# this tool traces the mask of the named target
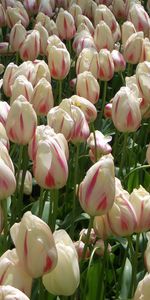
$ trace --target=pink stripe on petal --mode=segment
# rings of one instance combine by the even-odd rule
[[[87,206],[90,199],[92,192],[95,187],[95,186],[99,172],[100,171],[99,168],[98,168],[92,178],[91,181],[88,186],[86,191],[85,198],[85,202]]]
[[[26,230],[24,241],[24,254],[26,258],[28,254],[28,250],[27,239],[28,231]]]
[[[106,195],[104,195],[102,199],[101,198],[99,204],[98,202],[97,210],[101,210],[99,209],[104,210],[107,208],[107,201],[108,203],[107,199],[108,200]]]
[[[48,272],[48,270],[49,272],[52,267],[52,261],[50,257],[48,255],[46,258],[46,264],[44,268],[44,273]]]
[[[52,175],[50,170],[49,170],[46,176],[45,181],[45,185],[49,188],[51,188],[55,186],[55,181]]]

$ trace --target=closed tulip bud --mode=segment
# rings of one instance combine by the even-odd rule
[[[148,38],[145,38],[143,41],[141,54],[140,61],[140,62],[149,61],[150,63],[150,42]]]
[[[38,31],[37,30],[33,30],[30,34],[28,34],[26,38],[23,42],[19,50],[19,52],[20,56],[23,61],[29,60],[34,61],[36,59],[40,52],[40,35]]]
[[[10,107],[8,103],[4,101],[0,101],[0,123],[2,123],[4,127],[6,126],[6,122],[9,110],[10,110]]]
[[[149,85],[150,69],[150,62],[146,61],[143,62],[138,64],[136,71],[136,76],[137,84],[141,95],[150,105],[150,94]]]
[[[41,12],[50,17],[54,16],[53,15],[53,9],[51,3],[53,1],[48,0],[50,1],[41,0],[40,3],[39,8],[39,12]]]
[[[74,3],[70,6],[69,11],[69,13],[73,16],[75,23],[76,25],[77,23],[77,19],[79,14],[80,16],[82,14],[82,10],[80,6]]]
[[[47,291],[53,294],[56,295],[71,296],[76,290],[79,284],[80,278],[80,274],[77,253],[74,244],[65,230],[54,231],[54,238],[58,254],[58,262],[56,267],[52,272],[48,274],[43,276],[42,280],[45,287]],[[64,277],[64,273],[65,271],[65,275]]]
[[[101,49],[99,53],[99,67],[98,78],[103,81],[107,81],[111,80],[114,75],[114,65],[112,57],[110,51],[106,49]]]
[[[12,90],[12,94],[10,100],[10,102],[11,106],[13,102],[21,95],[23,95],[30,103],[33,92],[33,87],[31,83],[31,82],[28,81],[24,75],[22,75],[18,76],[15,80],[14,83],[11,87]]]
[[[74,121],[68,113],[63,109],[58,106],[53,108],[52,108],[47,115],[47,122],[49,126],[53,128],[56,133],[61,133],[65,136],[66,140],[70,140],[72,133],[72,132],[74,125]]]
[[[98,56],[98,52],[96,50],[92,49],[83,49],[80,54],[77,60],[76,65],[76,74],[77,74],[81,73],[85,71],[90,71],[96,79],[98,78],[99,60]]]
[[[6,16],[5,11],[1,3],[0,5],[0,28],[4,26],[6,26]]]
[[[108,215],[100,215],[102,216],[97,216],[94,218],[94,222],[93,225],[96,236],[104,240],[111,236],[112,234],[111,228],[110,227],[108,223],[107,216]]]
[[[140,4],[134,3],[131,7],[129,11],[128,18],[128,20],[132,22],[134,24],[136,31],[143,31],[145,35],[148,35],[149,33],[150,24],[149,21],[149,17],[143,6]]]
[[[122,87],[117,93],[113,99],[112,106],[112,119],[115,126],[119,131],[124,132],[134,132],[139,128],[141,121],[140,103],[136,95],[127,87]]]
[[[113,57],[114,67],[114,71],[117,72],[121,72],[125,70],[126,68],[126,62],[122,54],[117,50],[113,50],[111,53],[112,59]]]
[[[7,120],[6,125],[6,131],[9,138],[12,142],[24,145],[28,143],[32,138],[35,132],[36,127],[37,123],[37,119],[36,114],[31,104],[27,101],[25,97],[21,95],[14,101],[9,111]]]
[[[77,95],[83,97],[87,99],[92,103],[94,104],[97,103],[98,100],[100,95],[100,88],[98,82],[94,76],[93,76],[91,72],[85,71],[82,73],[78,74],[77,79],[76,87],[76,91]]]
[[[14,173],[10,167],[9,166],[9,161],[8,161],[7,165],[1,156],[0,161],[0,200],[6,199],[7,197],[12,195],[14,192],[16,188],[16,180],[14,174]],[[10,158],[8,159],[11,160]]]
[[[51,76],[55,79],[61,80],[65,78],[68,74],[70,69],[70,55],[67,49],[57,48],[54,46],[52,46],[52,47],[48,49],[48,63],[51,74]]]
[[[59,146],[63,151],[65,155],[67,162],[69,158],[69,150],[68,143],[65,137],[62,133],[57,133],[59,134],[54,134],[53,138],[57,143]]]
[[[54,103],[53,95],[52,90],[51,84],[44,78],[42,78],[38,81],[37,85],[34,88],[33,94],[31,100],[31,104],[32,104],[35,111],[36,111],[37,115],[44,115],[46,116],[49,110],[53,107]]]
[[[25,9],[21,3],[21,6],[19,7],[7,7],[6,14],[6,19],[7,25],[11,28],[19,21],[21,21],[21,24],[26,28],[29,24],[29,18],[27,13]]]
[[[57,263],[57,252],[54,241],[52,233],[48,225],[42,220],[33,214],[28,210],[23,216],[20,223],[16,223],[11,227],[10,232],[13,241],[16,247],[16,251],[19,258],[20,263],[26,272],[33,278],[40,277],[46,273],[52,271],[55,267]],[[36,248],[36,253],[35,251]],[[40,260],[39,258],[40,255]]]
[[[87,121],[89,123],[93,122],[96,119],[97,115],[97,111],[95,107],[90,101],[83,97],[81,97],[77,95],[73,95],[70,99],[71,104],[80,108],[84,114]]]
[[[123,20],[127,18],[129,10],[129,2],[128,0],[122,1],[124,0],[113,0],[112,5],[112,11],[116,18],[119,19]]]
[[[18,256],[15,249],[11,250],[7,250],[0,258],[0,279],[1,285],[9,285],[13,286],[13,287],[23,291],[26,295],[30,297],[31,293],[32,283],[32,279],[26,272],[22,266],[19,260]]]
[[[92,23],[89,19],[89,18],[81,14],[79,14],[77,18],[77,28],[81,23],[86,25],[89,31],[92,36],[94,35],[94,27]]]
[[[74,244],[76,251],[78,255],[78,260],[82,259],[84,249],[85,245],[85,243],[80,240],[75,242],[74,243]],[[89,248],[90,247],[87,247],[85,255],[85,258],[89,258],[91,254],[91,252]]]
[[[51,138],[49,137],[48,139],[44,141],[39,143],[37,150],[36,157],[34,163],[34,175],[37,182],[41,187],[48,189],[57,189],[62,188],[66,184],[68,176],[68,167],[66,157],[63,149],[53,137]]]
[[[106,103],[104,110],[104,114],[105,118],[111,119],[112,117],[112,103],[111,102],[107,104]]]
[[[146,155],[146,159],[149,165],[150,165],[150,143],[147,148]]]
[[[136,33],[136,30],[132,22],[128,21],[127,21],[125,22],[124,22],[121,28],[122,32],[122,43],[123,47],[124,47],[129,37],[134,33]]]
[[[90,215],[93,216],[97,216],[102,215],[108,212],[108,211],[112,206],[114,201],[115,193],[115,181],[114,168],[113,157],[110,155],[106,155],[108,156],[104,156],[90,168],[86,174],[85,178],[83,180],[80,184],[79,189],[79,198],[80,204],[84,211]]]
[[[133,64],[137,64],[140,60],[141,55],[142,51],[143,41],[143,32],[139,32],[132,34],[128,39],[124,47],[124,57],[126,61],[127,62]]]
[[[81,8],[82,10],[83,15],[85,11],[85,7],[87,3],[87,1],[85,0],[71,0],[70,6],[71,5],[74,3],[78,4]]]
[[[56,25],[58,29],[58,33],[60,38],[63,40],[63,39],[68,40],[72,39],[74,37],[76,30],[74,20],[71,14],[67,11],[62,9],[58,14],[56,21]]]
[[[138,285],[135,292],[133,300],[137,300],[141,299],[145,300],[149,300],[149,293],[150,279],[150,275],[148,272],[141,281],[139,281]]]
[[[23,190],[24,194],[29,195],[32,193],[32,176],[31,171],[30,173],[27,169],[25,177]],[[22,169],[19,173],[18,187],[19,186],[21,186],[22,174]]]
[[[135,230],[135,232],[141,232],[146,231],[150,229],[150,222],[149,218],[150,208],[150,195],[141,185],[138,189],[134,189],[132,193],[131,194],[129,199],[136,213],[137,219],[137,226]]]
[[[117,27],[116,22],[117,24],[115,17],[109,8],[105,5],[100,5],[96,8],[94,16],[94,19],[95,27],[98,23],[99,25],[99,22],[103,20],[109,27],[112,32],[114,32],[116,29],[116,25]]]
[[[14,25],[11,30],[9,39],[10,43],[11,46],[13,50],[17,52],[20,48],[26,37],[26,31],[24,27],[21,23],[21,21],[20,21]]]
[[[9,140],[7,136],[5,128],[1,122],[0,125],[0,140],[9,151],[9,145],[10,147],[9,143]]]
[[[99,24],[97,24],[94,34],[94,41],[98,52],[99,51],[102,49],[107,49],[111,51],[113,50],[114,46],[114,42],[111,30],[107,24],[103,21],[100,21]]]
[[[8,300],[12,299],[21,300],[19,299],[24,300],[29,300],[29,298],[22,292],[18,289],[15,288],[10,285],[4,285],[0,286],[0,298],[3,300],[3,299]]]
[[[105,155],[111,153],[112,149],[110,145],[107,143],[109,142],[113,139],[112,138],[111,136],[107,136],[105,137],[100,131],[96,130],[95,133],[95,139],[93,133],[91,133],[87,140],[87,145],[89,146],[90,150],[89,152],[91,160],[94,162],[97,162],[94,160],[99,160],[102,155]]]
[[[34,29],[38,31],[40,35],[40,54],[42,54],[46,55],[47,42],[48,38],[48,32],[44,26],[42,26],[42,25],[40,22],[36,24],[34,28]]]

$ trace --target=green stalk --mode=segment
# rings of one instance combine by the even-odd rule
[[[121,160],[119,172],[119,175],[123,175],[123,167],[125,163],[126,154],[126,150],[128,138],[128,133],[124,133],[124,138],[123,147]]]
[[[98,153],[97,149],[96,136],[95,132],[94,123],[91,123],[91,128],[93,133],[95,146],[95,162],[97,162],[98,158],[98,154],[97,151]]]
[[[137,283],[136,281],[137,267],[138,257],[139,241],[139,235],[141,234],[137,234],[136,239],[136,246],[134,251],[134,249],[132,239],[133,238],[129,236],[128,239],[129,246],[131,254],[132,273],[132,277],[131,282],[129,298],[132,298],[134,294]]]
[[[104,275],[107,274],[107,269],[106,265],[107,261],[108,249],[108,243],[109,242],[105,241],[105,248],[103,260],[102,265],[100,276],[99,278],[100,286],[99,285],[100,295],[99,300],[103,300],[105,299],[104,296],[105,289],[104,288]]]
[[[38,215],[41,219],[42,217],[42,216],[44,205],[44,199],[43,195],[44,191],[44,188],[41,188],[40,193],[39,204],[39,208]]]
[[[51,191],[50,204],[49,213],[48,224],[50,227],[52,231],[53,232],[54,232],[56,223],[57,216],[58,210],[58,190],[54,189],[52,190]]]
[[[102,125],[102,120],[104,112],[105,105],[106,101],[107,89],[107,81],[104,81],[104,87],[103,92],[102,103],[100,117],[100,125]]]
[[[1,204],[4,216],[4,238],[3,251],[4,253],[7,249],[7,245],[8,231],[9,233],[8,226],[8,221],[7,206],[7,199],[3,199],[1,202]]]
[[[125,85],[125,80],[122,72],[119,72],[120,78],[121,76],[122,84]]]
[[[62,99],[62,80],[59,80],[59,92],[58,101],[58,105],[59,105]]]

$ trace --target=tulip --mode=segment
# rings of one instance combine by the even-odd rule
[[[84,243],[80,240],[75,242],[74,241],[74,245],[78,255],[78,260],[82,259],[83,255],[84,247],[85,247],[85,243]],[[85,258],[89,258],[91,254],[89,247],[87,247],[85,255]]]
[[[81,29],[82,30],[79,30],[76,34],[72,45],[73,49],[76,53],[78,55],[80,54],[83,49],[87,48],[92,49],[96,49],[93,38],[87,28],[86,25],[82,24],[81,24],[79,29]],[[82,28],[81,27],[82,25]]]
[[[36,59],[40,52],[40,35],[38,31],[37,30],[33,30],[30,34],[28,34],[26,38],[23,42],[19,50],[19,52],[20,56],[23,61],[29,60],[34,61]]]
[[[47,63],[43,60],[35,60],[33,63],[34,68],[35,72],[35,76],[34,79],[33,77],[34,81],[30,80],[34,87],[37,83],[38,83],[40,79],[44,78],[49,82],[51,82],[51,76]]]
[[[9,195],[10,197],[14,192],[16,188],[16,182],[15,178],[14,173],[10,167],[7,165],[10,163],[9,161],[11,161],[10,156],[8,163],[6,164],[4,160],[2,158],[0,154],[0,200],[6,199]]]
[[[99,53],[99,66],[98,77],[100,80],[107,81],[111,80],[114,74],[114,65],[112,57],[109,50],[105,49],[101,49]]]
[[[41,12],[39,13],[38,14],[36,18],[36,21],[37,23],[40,22],[48,32],[49,36],[54,34],[57,35],[58,35],[58,30],[56,24],[53,20],[50,20],[50,18]]]
[[[71,115],[74,121],[74,126],[71,137],[71,140],[74,144],[84,142],[86,141],[90,133],[90,130],[86,119],[84,114],[81,109],[76,106],[72,105],[71,110]]]
[[[122,30],[122,43],[123,47],[124,47],[129,37],[134,33],[136,33],[136,30],[132,22],[128,21],[127,21],[125,22],[124,22],[121,28]]]
[[[34,168],[34,175],[37,182],[41,187],[48,189],[58,189],[64,186],[66,183],[68,176],[68,167],[66,157],[63,149],[53,137],[51,137],[44,141],[41,141],[38,146],[33,168]]]
[[[54,238],[58,254],[58,262],[56,267],[52,272],[48,274],[43,276],[42,280],[45,287],[47,291],[53,294],[56,295],[71,296],[76,290],[79,284],[80,278],[80,274],[77,253],[74,244],[65,230],[54,231]],[[64,275],[65,272],[65,277]]]
[[[112,156],[108,155],[104,156],[90,168],[86,174],[85,178],[83,180],[80,184],[79,189],[79,198],[80,204],[84,211],[90,215],[93,216],[97,216],[102,215],[108,212],[108,211],[112,206],[114,201],[115,193],[115,184],[114,165]],[[108,188],[109,185],[109,190]]]
[[[143,41],[141,54],[140,61],[140,62],[149,61],[150,61],[150,42],[148,38],[145,38]]]
[[[5,11],[1,3],[0,5],[0,28],[4,26],[6,26],[6,16]]]
[[[32,176],[31,171],[30,173],[27,169],[25,176],[24,184],[23,189],[23,193],[27,195],[30,195],[32,192]],[[20,188],[21,184],[22,176],[23,171],[21,170],[19,173],[18,185]]]
[[[58,29],[58,33],[61,39],[69,40],[73,38],[75,34],[76,30],[74,20],[72,16],[68,11],[61,9],[56,19],[56,25]]]
[[[88,229],[85,229],[85,228],[81,230],[79,234],[80,238],[80,240],[84,243],[86,243],[87,239],[87,237]],[[92,227],[90,234],[88,244],[94,244],[96,240],[96,237],[94,229]]]
[[[96,247],[96,249],[95,253],[99,256],[101,257],[104,256],[105,253],[106,249],[108,254],[112,253],[111,252],[111,245],[109,244],[107,245],[107,249],[106,248],[105,250],[105,244],[103,240],[102,239],[98,239],[100,240],[97,240],[94,246],[94,250]]]
[[[21,3],[20,2],[20,7],[7,7],[6,14],[6,19],[7,25],[11,28],[19,21],[21,21],[21,24],[26,28],[29,24],[29,18],[27,13],[25,9]]]
[[[139,90],[142,97],[150,104],[150,93],[149,86],[150,70],[150,62],[145,61],[143,62],[138,64],[136,71],[136,78]]]
[[[12,93],[10,100],[10,102],[11,106],[13,102],[21,95],[23,95],[30,103],[33,92],[33,87],[31,83],[31,82],[28,81],[24,75],[21,75],[17,77],[14,82],[12,86],[11,85]]]
[[[139,281],[138,285],[135,292],[133,300],[137,300],[141,299],[145,300],[149,300],[149,292],[150,278],[150,274],[147,273],[141,281]]]
[[[149,33],[149,17],[143,6],[140,4],[134,3],[130,8],[128,16],[128,20],[130,21],[134,24],[136,31],[143,31],[145,35],[148,35]]]
[[[113,50],[111,53],[112,58],[114,63],[114,71],[117,72],[121,72],[125,70],[126,66],[126,62],[122,54],[117,50]]]
[[[115,43],[117,43],[117,45],[115,44],[116,49],[118,46],[119,48],[119,43],[116,42],[119,42],[121,38],[121,33],[120,24],[119,26],[118,22],[116,22],[116,28],[114,32],[112,32],[113,39]]]
[[[2,123],[4,127],[5,127],[8,114],[8,113],[10,109],[10,107],[8,103],[4,101],[0,101],[0,123]]]
[[[38,31],[40,35],[40,54],[46,55],[47,42],[48,38],[48,32],[44,26],[42,26],[42,25],[40,22],[36,24],[34,28],[34,29]]]
[[[53,107],[54,103],[53,95],[52,90],[51,84],[44,78],[42,78],[38,81],[37,85],[34,88],[33,94],[31,99],[31,103],[37,114],[38,115],[47,115],[48,111]]]
[[[76,74],[82,73],[82,72],[86,71],[90,71],[97,80],[98,75],[99,63],[98,52],[96,50],[92,49],[83,49],[80,54],[77,60],[76,65]]]
[[[50,1],[41,0],[40,3],[39,7],[39,11],[44,13],[46,15],[50,17],[54,16],[53,15],[53,10],[52,3],[53,1],[48,0]]]
[[[113,0],[112,5],[112,11],[116,18],[119,19],[123,20],[127,18],[129,10],[129,2],[128,0],[122,1],[124,0]]]
[[[105,118],[111,119],[112,117],[112,103],[111,102],[107,104],[106,104],[104,108],[104,114]]]
[[[52,46],[55,46],[57,48],[61,48],[66,50],[66,46],[65,45],[60,39],[57,35],[54,34],[48,38],[47,43],[48,44],[47,49],[47,53],[49,53],[49,48],[50,50]]]
[[[65,78],[68,74],[70,69],[70,55],[67,49],[57,48],[54,46],[52,46],[52,47],[48,49],[48,63],[51,74],[51,76],[55,79],[61,80]]]
[[[95,107],[90,101],[85,98],[81,97],[77,95],[74,95],[69,99],[71,104],[80,108],[84,114],[87,121],[89,123],[93,122],[96,118],[97,116],[97,112]]]
[[[38,10],[38,4],[36,0],[23,0],[23,4],[25,8],[29,15],[33,15],[37,14]]]
[[[77,78],[76,87],[76,91],[77,95],[83,97],[87,99],[92,103],[94,104],[97,103],[98,100],[100,95],[100,88],[98,82],[94,76],[93,76],[91,72],[85,71],[82,73],[78,74]]]
[[[23,216],[20,223],[16,223],[11,227],[10,232],[13,241],[16,247],[16,251],[19,258],[20,263],[29,276],[33,278],[41,277],[41,276],[55,268],[57,261],[57,252],[51,230],[47,224],[39,218],[31,213],[29,210]],[[36,253],[35,251],[36,248]]]
[[[94,41],[98,52],[99,51],[102,49],[107,49],[111,51],[113,50],[114,46],[114,42],[111,30],[107,24],[103,21],[100,21],[97,25],[95,29],[94,36]]]
[[[21,23],[21,21],[20,21],[14,25],[11,30],[9,39],[10,43],[11,46],[13,50],[17,52],[20,48],[26,37],[26,31],[24,27]]]
[[[137,225],[135,231],[136,232],[141,232],[146,231],[150,229],[150,222],[149,217],[150,207],[149,202],[150,204],[150,195],[141,185],[138,189],[134,189],[130,196],[130,199],[129,199],[132,205],[133,206],[137,216]]]
[[[136,131],[139,128],[141,121],[140,103],[136,95],[127,87],[122,87],[117,93],[113,99],[112,106],[112,119],[115,126],[119,131],[124,132],[132,132]]]
[[[24,300],[29,300],[29,298],[22,292],[20,290],[8,285],[4,286],[2,286],[4,285],[0,286],[0,298],[3,299],[8,300],[12,299],[21,300],[19,299]]]
[[[12,172],[14,175],[14,166],[8,152],[8,150],[0,140],[0,157],[4,163]]]
[[[75,23],[76,25],[77,23],[77,19],[78,15],[81,15],[82,14],[82,10],[80,6],[74,3],[70,6],[69,11],[69,13],[73,16]]]
[[[0,281],[1,285],[9,285],[22,291],[23,291],[29,298],[31,294],[32,282],[32,278],[26,273],[21,264],[19,260],[18,256],[15,249],[11,250],[7,250],[0,258]]]
[[[117,26],[116,23],[117,23],[115,17],[111,11],[107,6],[103,5],[100,5],[96,8],[94,16],[94,19],[95,27],[98,23],[99,25],[99,22],[103,20],[109,27],[112,32],[114,32],[115,31]]]
[[[89,146],[90,150],[89,154],[92,161],[97,162],[94,160],[99,160],[102,155],[105,155],[111,153],[112,149],[110,145],[107,143],[110,142],[112,140],[111,136],[107,136],[105,137],[100,131],[96,130],[95,133],[95,139],[93,133],[91,133],[87,140],[87,145]]]
[[[89,19],[89,18],[81,14],[78,14],[77,19],[77,28],[78,28],[80,24],[85,24],[87,27],[89,31],[92,36],[94,35],[94,27],[92,23]]]
[[[24,145],[28,143],[34,135],[37,123],[37,119],[36,114],[31,104],[27,101],[25,97],[21,95],[14,101],[9,111],[7,120],[6,125],[6,131],[9,138],[12,142]]]
[[[127,62],[133,64],[137,64],[140,60],[141,55],[142,51],[143,39],[143,32],[139,32],[132,34],[128,39],[124,47],[124,57],[126,61]]]
[[[1,122],[0,125],[0,140],[9,151],[9,140],[7,136],[5,128]]]
[[[129,196],[130,196],[129,194],[123,187],[120,180],[116,177],[115,178],[115,197],[117,198],[122,197],[120,198],[129,200]]]

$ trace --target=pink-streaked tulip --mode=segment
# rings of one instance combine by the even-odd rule
[[[87,0],[85,7],[85,11],[84,12],[85,16],[86,16],[92,21],[94,19],[95,11],[97,7],[97,3],[96,5],[95,1],[90,1],[92,0],[88,1]]]
[[[76,31],[75,24],[74,20],[71,14],[67,11],[62,9],[58,14],[57,18],[56,19],[56,25],[58,29],[58,33],[60,38],[63,40],[69,40],[73,38],[75,34]]]
[[[0,258],[0,281],[1,285],[11,285],[11,286],[20,290],[25,293],[29,298],[31,294],[32,283],[32,279],[31,276],[28,275],[22,266],[19,260],[18,256],[15,249],[12,250],[7,250]]]
[[[53,20],[50,20],[50,18],[41,12],[39,13],[38,14],[36,18],[36,23],[40,22],[48,32],[49,35],[54,35],[52,34],[58,35],[58,30],[56,24]]]
[[[99,53],[99,65],[98,78],[103,81],[107,81],[111,80],[114,74],[114,65],[112,57],[110,51],[106,49],[101,49]]]
[[[149,165],[150,165],[150,144],[149,144],[146,151],[146,159]]]
[[[92,23],[89,19],[89,18],[81,14],[79,14],[77,18],[77,29],[78,27],[81,23],[86,25],[88,29],[92,36],[94,35],[94,27]]]
[[[104,256],[105,250],[105,244],[103,240],[102,239],[98,239],[100,240],[97,240],[94,246],[95,249],[96,247],[96,249],[95,253],[99,256],[101,257]],[[111,246],[109,243],[107,246],[107,253],[110,254],[111,252]]]
[[[53,0],[48,0],[44,1],[46,0],[41,0],[39,5],[39,9],[38,10],[43,13],[49,17],[52,17],[53,15],[53,9],[52,4]]]
[[[78,255],[78,260],[82,259],[84,249],[85,245],[85,243],[80,240],[75,242],[74,243],[74,244],[76,251]],[[85,254],[85,258],[89,258],[91,254],[91,252],[89,248],[88,246]]]
[[[0,140],[9,151],[9,140],[7,135],[6,132],[5,128],[1,122],[0,125]]]
[[[0,28],[4,26],[6,26],[6,16],[5,11],[1,3],[0,5]]]
[[[85,243],[86,243],[87,237],[88,229],[85,229],[85,228],[81,230],[79,234],[80,240],[81,240]],[[96,235],[94,230],[92,227],[90,234],[88,244],[94,244],[96,240]]]
[[[56,133],[61,133],[65,136],[66,140],[70,140],[72,133],[74,125],[74,121],[70,115],[63,109],[61,107],[57,106],[57,107],[52,108],[47,115],[47,122],[49,126],[53,128]]]
[[[30,173],[27,169],[25,177],[23,190],[24,194],[29,195],[32,193],[32,176],[31,171]],[[23,171],[21,170],[19,173],[18,185],[19,187],[21,186],[22,174]]]
[[[111,53],[112,59],[113,57],[114,67],[114,71],[116,72],[120,72],[121,70],[121,72],[125,70],[126,66],[126,62],[122,54],[117,50],[113,50]]]
[[[53,46],[48,49],[48,63],[51,74],[51,76],[55,79],[61,80],[65,78],[68,74],[70,69],[70,55],[67,49],[58,48],[54,46]]]
[[[141,281],[139,281],[138,285],[135,292],[133,300],[138,300],[142,299],[145,300],[149,300],[150,286],[150,275],[148,272]]]
[[[9,166],[8,167],[9,161],[7,165],[4,160],[0,156],[0,200],[5,200],[9,196],[13,194],[16,188],[16,180],[14,174],[14,173],[10,167]],[[9,160],[11,160],[10,158],[9,156]]]
[[[53,95],[52,91],[52,87],[50,83],[44,78],[41,78],[38,82],[36,86],[34,88],[33,94],[31,100],[31,104],[32,104],[35,111],[36,111],[37,115],[47,115],[47,114],[52,107],[53,107],[54,103]]]
[[[76,91],[77,95],[85,98],[89,100],[90,102],[94,104],[97,103],[98,100],[100,95],[100,89],[99,84],[95,77],[93,76],[91,72],[87,71],[83,71],[85,72],[78,74],[77,78],[76,87]]]
[[[99,25],[99,22],[103,20],[109,27],[112,32],[114,32],[116,29],[116,25],[117,27],[116,22],[117,24],[115,17],[109,8],[105,5],[100,5],[96,8],[94,16],[94,19],[95,27],[98,23]]]
[[[146,37],[143,41],[141,54],[140,61],[140,62],[149,61],[150,61],[150,40],[147,38]]]
[[[133,34],[128,38],[128,39],[125,44],[124,49],[124,50],[123,54],[126,61],[127,62],[132,64],[136,64],[139,63],[142,51],[143,42],[143,38],[144,38],[143,32],[138,32]]]
[[[2,123],[4,127],[6,126],[6,122],[9,110],[10,110],[10,107],[8,103],[4,101],[0,101],[0,123]]]
[[[107,155],[105,156],[104,156],[90,168],[86,174],[85,178],[83,180],[80,184],[79,189],[79,198],[80,204],[84,211],[90,215],[93,216],[97,216],[102,215],[108,212],[112,206],[114,201],[115,195],[115,182],[114,167],[113,158],[111,155]]]
[[[69,157],[69,150],[68,143],[65,137],[62,133],[57,133],[59,134],[55,134],[53,137],[53,138],[57,143],[64,153],[67,161],[68,161]]]
[[[62,188],[66,184],[68,176],[68,167],[66,157],[63,149],[53,137],[47,139],[47,140],[39,142],[33,168],[34,170],[34,175],[37,182],[41,187],[48,189],[57,189]]]
[[[113,0],[112,5],[112,11],[116,18],[119,19],[123,20],[127,18],[129,10],[130,4],[129,6],[129,1],[127,0],[123,1],[125,0]]]
[[[13,53],[14,52],[8,42],[1,42],[0,45],[0,54],[4,54]]]
[[[101,216],[97,216],[94,218],[94,222],[93,225],[96,236],[104,240],[106,239],[112,235],[112,232],[108,223],[107,217],[106,215],[102,215]]]
[[[42,25],[40,22],[36,24],[34,28],[34,29],[38,31],[40,35],[40,54],[42,54],[46,55],[47,42],[48,38],[48,32],[44,26],[42,26]]]
[[[130,8],[128,16],[128,20],[132,22],[134,24],[136,31],[143,31],[146,36],[149,34],[150,24],[149,16],[148,15],[144,8],[141,4],[134,3]]]
[[[143,99],[144,98],[150,105],[150,91],[149,87],[150,71],[150,62],[146,61],[143,62],[138,64],[136,71],[136,77],[137,83],[140,93]]]
[[[19,51],[20,56],[23,61],[25,61],[29,60],[34,61],[36,59],[40,52],[40,35],[38,31],[37,30],[33,30],[32,32],[27,35],[20,48]]]
[[[26,28],[29,24],[29,18],[27,13],[25,9],[21,3],[20,2],[21,7],[8,7],[6,11],[6,19],[7,25],[11,28],[19,21],[21,21],[21,24]]]
[[[33,278],[40,277],[46,273],[54,269],[57,263],[57,252],[54,241],[52,233],[48,225],[42,220],[33,214],[28,210],[23,216],[20,223],[16,223],[11,227],[10,232],[13,241],[16,247],[16,251],[19,258],[20,263],[26,272]],[[36,253],[34,252],[36,248]]]
[[[96,130],[95,133],[95,139],[93,133],[91,133],[87,140],[87,145],[88,145],[90,149],[89,154],[92,161],[95,162],[96,158],[98,161],[102,155],[105,155],[111,153],[112,149],[110,145],[107,143],[109,142],[113,139],[112,138],[111,136],[107,136],[105,137],[100,131]]]
[[[24,96],[21,95],[14,101],[9,111],[6,123],[6,131],[9,138],[12,142],[24,145],[28,143],[32,138],[35,132],[36,127],[37,123],[37,117],[35,112],[32,106],[27,100]]]
[[[99,62],[98,52],[96,50],[92,49],[83,49],[80,54],[77,60],[76,65],[76,74],[82,73],[82,72],[86,71],[90,71],[96,79],[98,78]]]
[[[121,87],[121,88],[117,93],[113,99],[112,106],[112,119],[115,126],[119,131],[124,132],[134,132],[139,128],[141,121],[140,103],[136,95],[127,87]]]
[[[12,299],[21,300],[30,300],[25,294],[18,289],[15,288],[10,285],[5,285],[7,286],[1,285],[0,288],[0,298],[3,300],[3,299],[8,300]]]
[[[51,76],[50,71],[47,64],[44,60],[35,60],[33,63],[33,65],[35,73],[35,77],[33,77],[33,81],[31,78],[30,80],[33,86],[34,86],[38,83],[40,79],[44,78],[49,82],[51,82]],[[31,63],[32,65],[32,62]]]
[[[93,122],[96,119],[97,115],[97,111],[95,107],[90,101],[83,97],[81,97],[77,95],[73,95],[69,100],[70,100],[71,104],[80,108],[84,114],[87,121],[89,123]]]
[[[15,79],[14,83],[11,87],[12,91],[12,94],[10,100],[10,102],[11,106],[13,102],[21,95],[23,95],[30,103],[33,92],[33,87],[31,83],[27,79],[24,75],[21,75],[19,76]]]
[[[136,33],[136,30],[132,22],[128,21],[127,21],[125,22],[124,22],[121,28],[122,34],[122,43],[123,47],[124,47],[129,37],[134,33]]]
[[[94,36],[94,41],[98,52],[99,51],[102,49],[107,49],[111,51],[113,50],[114,46],[114,42],[111,30],[107,24],[103,21],[100,21],[97,25],[95,29]]]
[[[47,54],[49,50],[52,46],[56,46],[54,47],[59,48],[66,49],[66,46],[65,45],[57,35],[54,34],[50,36],[49,37],[47,41],[47,46],[48,44],[47,49]]]
[[[104,108],[104,114],[105,118],[111,119],[112,117],[112,103],[111,102],[107,104],[106,104]]]
[[[86,119],[84,114],[81,109],[76,106],[72,105],[71,110],[71,114],[74,121],[74,126],[73,131],[71,137],[71,139],[72,143],[76,144],[77,143],[81,143],[86,141],[90,133],[90,130]]]
[[[80,6],[74,3],[70,6],[69,11],[69,13],[73,16],[75,23],[76,25],[77,23],[77,21],[78,15],[82,15],[82,10]]]
[[[115,197],[119,197],[117,198],[121,197],[121,198],[129,200],[129,196],[130,196],[128,192],[128,191],[125,190],[122,185],[120,180],[118,179],[120,178],[115,177]]]
[[[89,49],[93,49],[97,50],[96,49],[93,38],[90,33],[85,27],[86,25],[81,24],[80,26],[81,30],[78,30],[80,31],[76,33],[72,46],[74,51],[75,51],[77,55],[79,55],[83,49],[87,48]],[[84,27],[84,28],[81,28],[81,26]]]
[[[23,4],[25,8],[29,15],[33,15],[37,13],[38,11],[38,4],[36,0],[23,0]]]
[[[15,51],[19,51],[20,48],[26,37],[27,32],[26,31],[24,27],[21,23],[20,21],[14,25],[11,30],[9,38],[10,44],[13,50]]]
[[[150,211],[150,195],[141,185],[138,189],[134,189],[132,193],[131,194],[129,199],[136,213],[137,219],[137,225],[135,231],[136,232],[141,232],[146,231],[150,229],[150,221],[149,217]]]
[[[74,245],[71,239],[65,230],[54,231],[54,239],[56,246],[56,247],[58,254],[58,262],[55,269],[51,272],[50,273],[43,276],[42,280],[45,287],[47,291],[53,294],[56,295],[71,296],[76,290],[79,284],[80,280],[80,274],[78,260],[78,256]],[[64,277],[64,273],[65,271],[65,275]]]
[[[85,5],[86,7],[87,1],[85,0],[71,0],[70,5],[72,5],[74,3],[80,6],[81,9],[83,14],[84,14],[85,10]]]
[[[8,167],[10,170],[11,168],[11,170],[14,175],[14,166],[11,159],[9,154],[8,151],[8,150],[4,144],[0,141],[0,157],[3,161]]]
[[[120,26],[118,22],[116,22],[116,30],[112,33],[113,39],[115,43],[119,42],[121,38],[121,31]],[[115,44],[115,50],[117,46],[119,49],[119,44]]]

